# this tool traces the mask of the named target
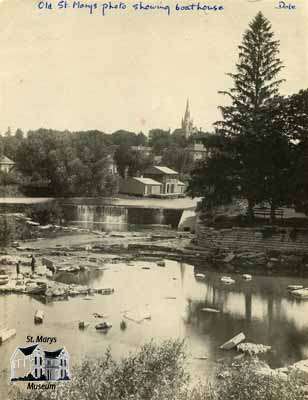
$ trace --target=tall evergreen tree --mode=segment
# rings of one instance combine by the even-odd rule
[[[273,100],[279,93],[279,86],[283,80],[276,78],[283,67],[282,63],[278,56],[279,52],[279,41],[274,40],[274,35],[272,31],[270,22],[259,12],[249,25],[249,29],[244,33],[242,43],[239,47],[239,57],[235,73],[228,74],[233,80],[234,86],[227,91],[219,92],[231,98],[231,104],[220,107],[223,119],[215,124],[221,135],[232,137],[234,146],[234,158],[238,165],[237,170],[242,196],[248,200],[250,215],[253,216],[253,206],[264,197],[262,192],[264,177],[259,167],[264,149],[264,135],[268,135],[269,124],[267,118]]]

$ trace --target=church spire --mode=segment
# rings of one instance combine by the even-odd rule
[[[181,125],[182,131],[183,131],[186,138],[187,138],[193,133],[194,129],[193,125],[193,121],[190,114],[190,110],[189,99],[187,98],[185,114],[184,113],[184,117],[182,120]]]
[[[185,115],[184,120],[188,120],[187,121],[190,119],[190,115],[189,102],[189,98],[187,98],[186,107]]]

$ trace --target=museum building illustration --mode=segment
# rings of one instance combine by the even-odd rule
[[[69,367],[69,355],[64,347],[55,351],[45,351],[37,344],[27,347],[18,347],[14,352],[11,358],[11,381],[57,381],[70,380]]]

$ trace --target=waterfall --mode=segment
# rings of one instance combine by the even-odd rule
[[[76,205],[76,219],[74,219],[73,223],[82,227],[90,229],[108,231],[122,231],[127,229],[127,209],[124,207],[111,206],[83,205]]]

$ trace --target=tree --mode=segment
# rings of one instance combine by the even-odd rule
[[[263,154],[267,147],[268,141],[274,140],[271,136],[272,129],[270,117],[275,110],[271,109],[278,94],[278,89],[281,81],[276,78],[283,67],[278,55],[279,51],[279,42],[275,39],[269,22],[260,11],[249,25],[249,29],[244,33],[242,43],[239,47],[239,57],[236,67],[236,72],[228,74],[233,80],[233,87],[227,91],[219,92],[225,95],[231,100],[231,104],[220,107],[223,119],[215,124],[218,134],[225,138],[229,137],[231,141],[223,143],[229,145],[225,148],[223,144],[222,160],[219,160],[219,155],[215,154],[215,163],[230,165],[233,167],[225,172],[232,182],[237,182],[237,196],[247,199],[249,214],[253,218],[253,206],[267,197],[264,189],[265,169],[261,168],[263,160]],[[270,162],[270,157],[266,157],[268,167],[271,171],[278,170],[274,165],[274,161]],[[279,153],[280,147],[270,147],[273,152]],[[284,146],[286,142],[277,139],[275,143]],[[228,164],[224,160],[227,151],[228,153]],[[206,167],[207,172],[211,164],[207,162]],[[211,190],[215,191],[215,181]],[[275,133],[276,140],[278,131],[276,128]]]
[[[172,134],[171,136],[170,131],[166,131],[161,129],[153,129],[149,131],[149,145],[153,147],[153,152],[156,154],[162,154],[163,150],[171,145],[173,141]]]
[[[225,137],[216,134],[211,137],[203,139],[204,144],[211,149],[210,155],[207,159],[197,162],[192,172],[187,191],[187,193],[193,197],[203,197],[201,205],[203,209],[209,211],[218,206],[230,204],[233,198],[240,196],[239,178],[237,172],[238,168],[238,164],[234,154],[233,140],[229,137]]]
[[[121,144],[116,150],[114,155],[114,159],[116,163],[119,174],[123,177],[125,177],[132,159],[132,150],[129,148],[124,144]]]
[[[174,169],[181,174],[185,174],[190,172],[193,166],[194,162],[193,158],[190,152],[186,149],[181,147],[177,145],[172,145],[164,151],[162,159],[162,164],[169,167]]]
[[[302,211],[308,212],[308,89],[301,90],[297,93],[292,95],[285,99],[284,106],[281,110],[282,114],[281,118],[284,122],[285,128],[289,138],[293,146],[292,177],[292,199],[294,204]]]
[[[142,132],[141,132],[137,135],[136,140],[136,146],[146,146],[147,144],[147,136]]]
[[[115,152],[114,158],[120,175],[125,178],[126,175],[133,176],[140,175],[143,171],[154,163],[154,157],[150,154],[149,156],[144,154],[142,151],[133,150],[130,148],[128,148],[124,145],[120,145]]]
[[[128,146],[126,147],[138,145],[138,140],[137,135],[133,132],[128,131],[124,130],[119,130],[111,134],[112,141],[114,145],[119,145],[117,146],[123,145]]]
[[[17,156],[17,168],[24,173],[24,175],[30,179],[30,184],[44,183],[56,195],[75,195],[92,196],[109,194],[113,187],[116,187],[109,176],[108,158],[113,150],[110,145],[110,140],[109,136],[99,131],[76,132],[72,133],[68,131],[61,132],[52,130],[40,129],[36,131],[29,132],[27,137],[24,141],[24,145],[19,150]]]

